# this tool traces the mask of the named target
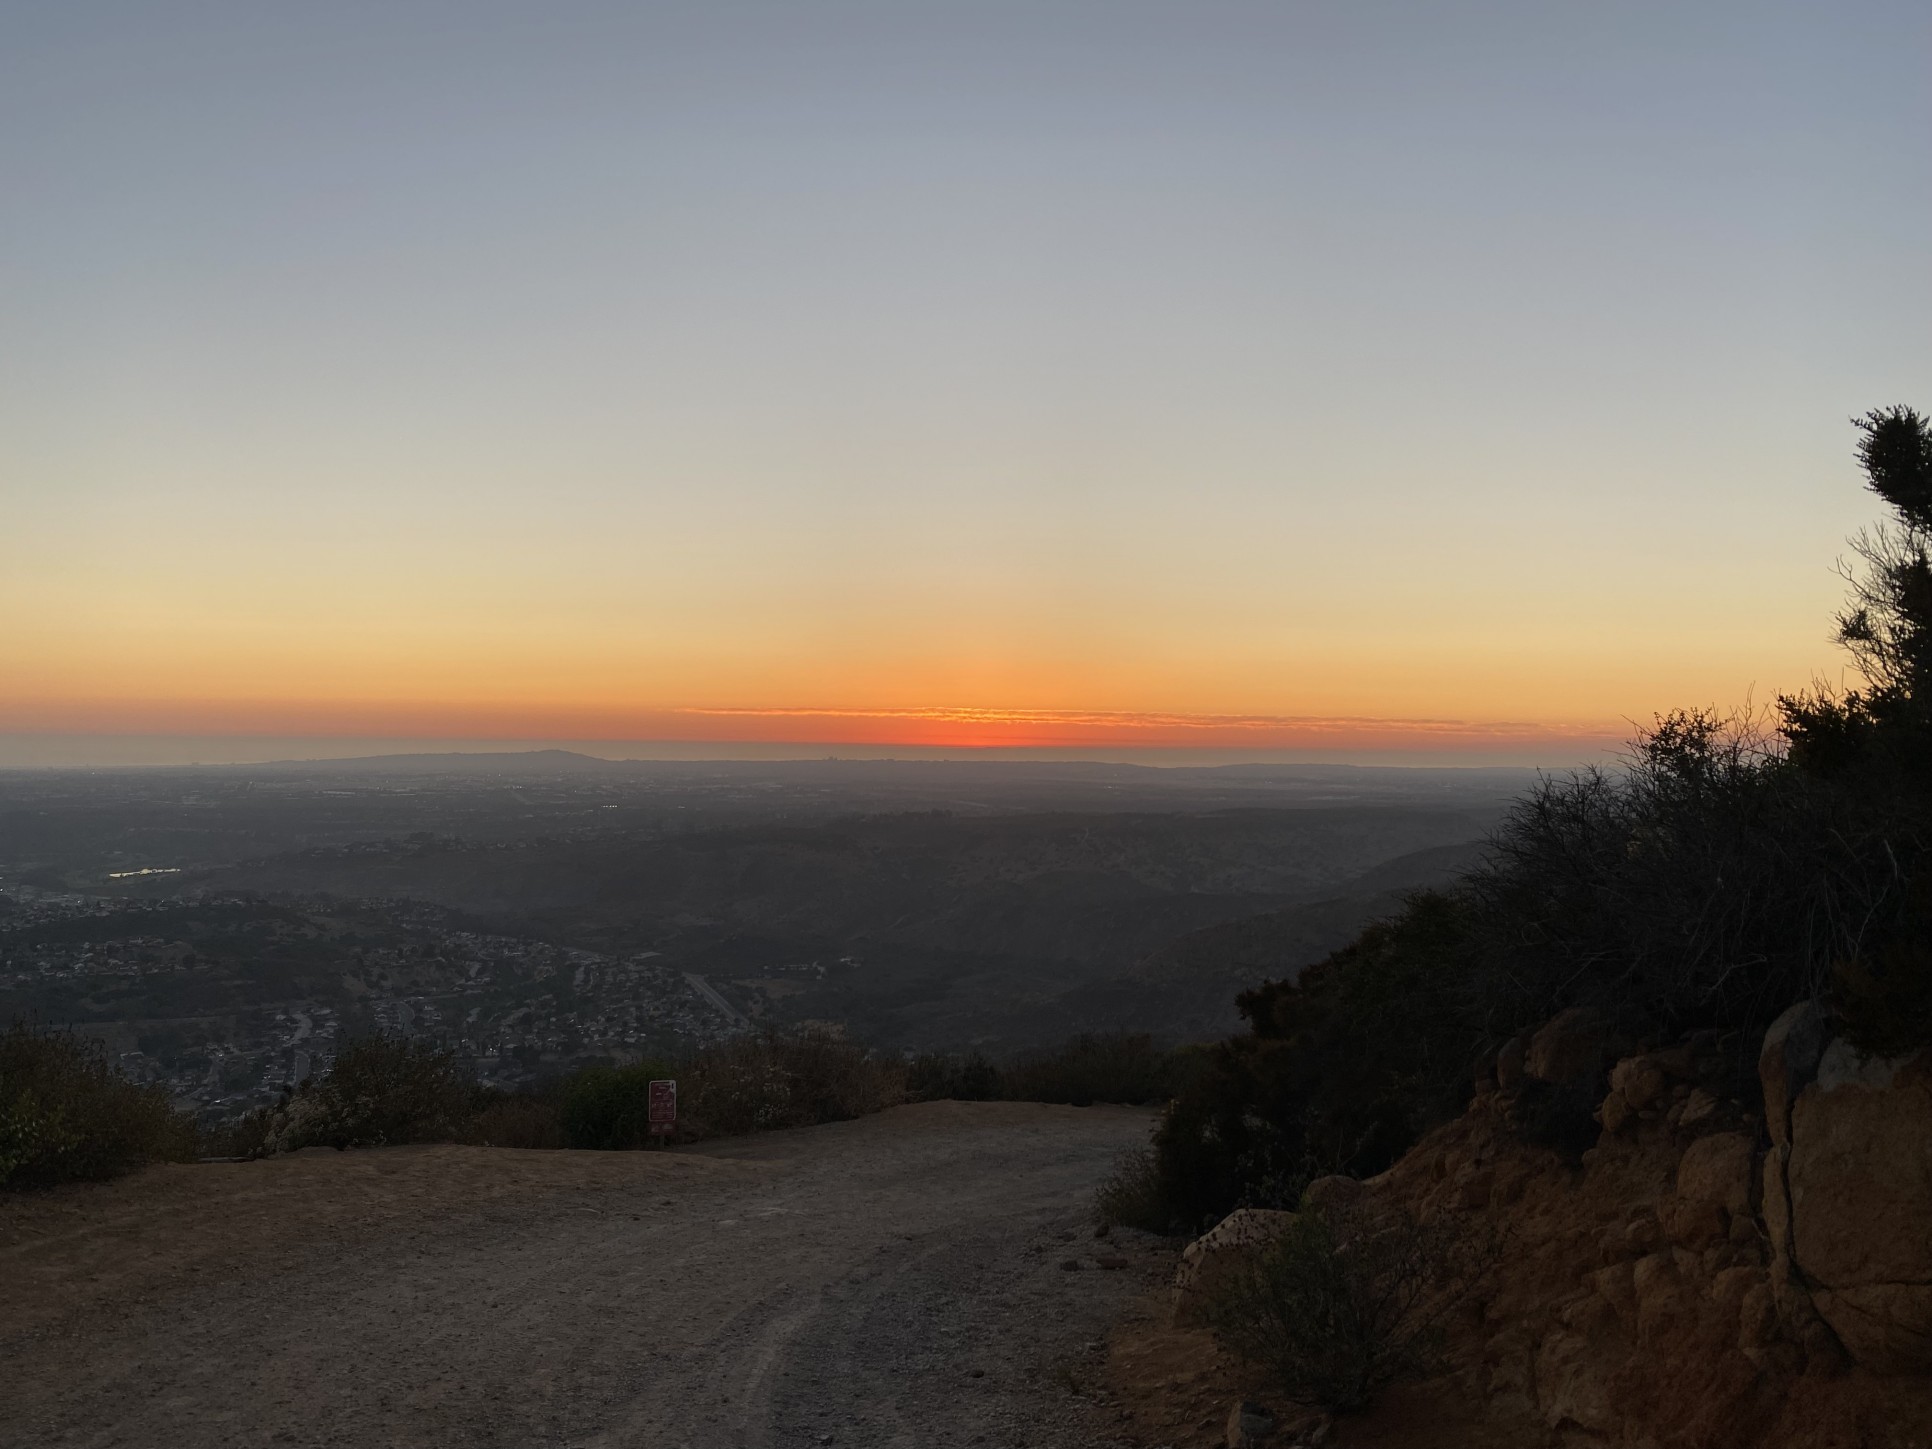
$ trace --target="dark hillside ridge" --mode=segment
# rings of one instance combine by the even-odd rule
[[[1400,766],[1333,764],[1148,765],[1116,762],[1015,760],[1002,758],[730,760],[614,759],[563,749],[431,752],[210,767],[175,767],[146,774],[210,774],[232,777],[445,777],[592,776],[614,781],[761,784],[859,789],[992,791],[1004,797],[1020,791],[1013,803],[1036,798],[1045,786],[1128,791],[1134,798],[1196,794],[1262,799],[1284,793],[1309,802],[1345,803],[1368,798],[1414,800],[1474,797],[1504,799],[1519,793],[1536,777],[1530,768],[1502,766]]]
[[[403,776],[416,775],[500,775],[606,774],[624,771],[625,763],[560,748],[528,751],[431,752],[327,759],[273,761],[260,764],[214,767],[227,772],[275,774]]]
[[[303,852],[143,887],[157,893],[188,887],[418,900],[590,946],[657,949],[736,936],[801,939],[851,951],[894,947],[1126,966],[1165,942],[1189,932],[1296,904],[1390,888],[1355,884],[1360,873],[1487,827],[1490,812],[1464,809],[1329,808],[1172,814],[886,815],[582,842],[541,840],[485,849],[447,841]]]
[[[1358,875],[1332,898],[1246,916],[1182,935],[1149,953],[1125,977],[1076,987],[1055,1003],[1065,1014],[1060,1024],[1066,1033],[1119,1030],[1145,1032],[1164,1045],[1215,1040],[1241,1028],[1235,996],[1268,980],[1290,980],[1357,937],[1368,924],[1399,912],[1411,891],[1448,884],[1482,858],[1485,842],[1467,841],[1408,853]]]

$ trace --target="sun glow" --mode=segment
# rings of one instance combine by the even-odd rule
[[[577,6],[555,28],[482,17],[430,45],[405,7],[264,12],[257,29],[136,6],[113,27],[55,6],[0,52],[0,96],[29,147],[0,148],[0,319],[0,733],[598,740],[982,749],[1427,750],[1452,757],[1578,758],[1664,708],[1761,701],[1833,671],[1834,553],[1873,513],[1852,459],[1849,412],[1932,393],[1928,332],[1927,187],[1917,48],[1879,52],[1835,11],[1715,12],[1650,56],[1642,17],[1557,6],[1534,27],[1417,16],[1393,29],[1344,5],[1312,29],[1291,5],[1090,24],[1059,8],[885,6],[859,30],[896,40],[798,50],[788,23],[706,7]],[[1590,105],[1551,105],[1555,57]]]

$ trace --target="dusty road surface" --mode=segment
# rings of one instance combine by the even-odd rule
[[[1091,1238],[1090,1194],[1121,1150],[1145,1141],[1149,1115],[1125,1108],[937,1103],[895,1109],[879,1117],[670,1153],[539,1153],[456,1147],[306,1153],[259,1163],[155,1168],[124,1182],[30,1196],[0,1205],[0,1446],[302,1445],[746,1449],[797,1446],[1106,1446],[1117,1412],[1086,1397],[1108,1323],[1168,1265],[1157,1245]]]

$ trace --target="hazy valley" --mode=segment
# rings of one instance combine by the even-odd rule
[[[439,756],[213,770],[22,773],[0,778],[0,1014],[98,1035],[128,1075],[162,1083],[209,1115],[255,1106],[327,1066],[338,1040],[382,1031],[454,1045],[487,1083],[516,1086],[584,1064],[678,1051],[761,1025],[827,1024],[881,1050],[977,1049],[994,1058],[1091,1030],[1148,1030],[1165,1042],[1219,1037],[1235,1026],[1234,992],[1324,956],[1413,889],[1465,867],[1524,772],[1279,768],[1149,770],[1124,766],[806,761],[768,765],[642,765],[552,754]]]

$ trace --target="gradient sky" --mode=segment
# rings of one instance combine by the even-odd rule
[[[1132,745],[1524,757],[1573,754],[1666,706],[1759,700],[1841,667],[1828,637],[1844,535],[1877,514],[1852,468],[1850,413],[1893,401],[1932,406],[1932,10],[1921,2],[1831,4],[904,4],[193,4],[0,8],[0,730],[12,733]]]

